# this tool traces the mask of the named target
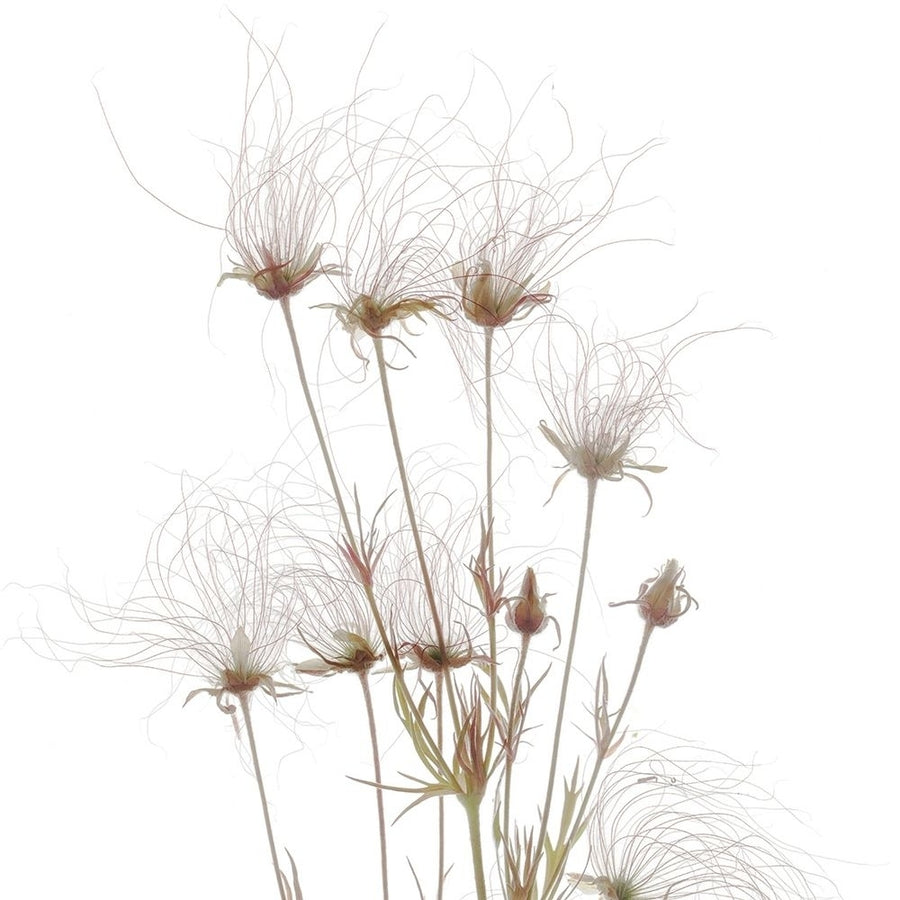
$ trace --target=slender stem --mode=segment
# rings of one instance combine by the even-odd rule
[[[487,563],[487,577],[493,603],[494,577],[494,521],[493,486],[493,426],[492,403],[492,362],[494,327],[486,327],[485,332],[485,389],[486,443],[485,451],[486,465],[486,499],[488,530]],[[486,745],[488,757],[485,763],[489,769],[494,740],[495,726],[495,712],[497,708],[498,675],[497,668],[497,645],[495,613],[491,610],[487,618],[490,660],[489,683],[491,717]]]
[[[539,836],[535,845],[537,852],[541,854],[547,831],[557,768],[561,735],[564,719],[568,686],[572,667],[586,575],[588,553],[590,542],[597,482],[596,478],[588,478],[587,504],[584,535],[575,605],[559,701],[546,794],[542,810]]]
[[[245,691],[237,694],[246,726],[248,738],[265,824],[273,866],[281,900],[287,900],[284,890],[273,834],[264,785],[261,772],[250,712],[249,692]]]
[[[423,579],[427,599],[437,634],[442,660],[446,651],[440,617],[437,608],[432,584],[418,526],[405,464],[400,442],[387,375],[387,368],[381,339],[375,338],[373,342],[375,348],[384,403],[394,450],[397,468],[399,474],[409,522]]]
[[[614,742],[635,688],[642,666],[649,640],[655,627],[650,623],[646,623],[644,629],[630,680],[624,697],[608,734],[606,738],[598,748],[598,753],[587,789],[584,793],[584,798],[573,826],[573,832],[579,827],[579,823],[588,806],[603,762]]]
[[[650,637],[654,629],[653,624],[648,622],[645,625],[635,664],[630,681],[621,705],[602,749],[605,754],[614,743],[615,736],[623,719],[625,711],[629,703],[637,682]],[[598,762],[602,763],[602,754]],[[599,771],[599,763],[595,768]]]
[[[489,526],[487,560],[490,585],[493,586],[494,547],[493,524],[494,513],[493,508],[493,427],[492,404],[492,365],[493,327],[487,327],[485,331],[485,389],[486,441],[486,500],[488,528]]]
[[[587,788],[583,792],[583,799],[565,842],[566,847],[573,844],[583,827],[584,820],[592,801],[593,792],[604,760],[614,742],[635,688],[649,641],[655,627],[650,623],[646,623],[628,687],[610,730],[604,741],[598,747],[598,753]],[[547,886],[544,896],[549,897],[561,878],[568,853],[561,856],[553,873],[548,873]]]
[[[314,403],[306,374],[290,307],[290,298],[283,298],[280,302],[289,334],[299,378],[309,413],[326,467],[347,539],[354,552],[358,553],[358,545],[343,501],[342,494],[327,442]],[[387,633],[387,629],[370,585],[364,585],[367,601],[382,643],[411,714],[416,720],[422,734],[430,745],[432,750],[436,750],[433,739],[424,724],[417,707],[403,679],[403,669]]]
[[[531,635],[522,634],[522,645],[514,677],[510,705],[508,723],[508,740],[512,742],[518,726],[517,717],[520,693],[525,661],[530,643]],[[509,842],[510,831],[511,784],[515,759],[514,747],[511,742],[507,752],[504,776],[503,825],[502,836],[505,842]],[[504,852],[504,867],[507,873],[507,884],[508,882],[509,868],[508,861]]]
[[[426,595],[435,628],[438,647],[445,672],[449,672],[443,628],[436,601],[419,529],[404,459],[400,443],[388,379],[382,339],[376,337],[373,342],[375,348],[385,408],[388,420],[394,452],[411,530],[413,537]],[[450,708],[455,727],[458,731],[460,723],[453,690],[448,690],[448,695]]]
[[[445,858],[445,813],[444,796],[439,796],[438,801],[438,879],[437,900],[442,900],[443,894]],[[437,741],[439,750],[443,753],[443,672],[436,672],[435,677],[435,704],[437,723]]]
[[[299,378],[310,416],[325,463],[335,500],[338,506],[343,525],[348,537],[355,550],[356,546],[349,518],[342,497],[342,493],[326,442],[325,435],[316,411],[304,366],[290,308],[290,297],[285,297],[280,300],[291,342]]]
[[[487,900],[487,896],[482,847],[480,820],[480,802],[470,798],[464,802],[468,820],[476,891],[478,900]]]
[[[377,785],[376,796],[380,840],[381,860],[382,886],[384,900],[388,900],[389,894],[386,829],[383,798],[381,769],[381,765],[376,726],[369,682],[368,672],[364,670],[359,672],[359,676],[364,697],[369,729],[373,760],[374,777]]]

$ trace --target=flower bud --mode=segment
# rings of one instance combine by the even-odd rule
[[[667,627],[687,612],[693,602],[696,606],[696,602],[683,585],[684,570],[675,559],[669,559],[656,578],[642,582],[636,602],[642,617],[650,626],[663,628]]]
[[[510,603],[507,615],[507,625],[512,629],[520,634],[529,636],[539,633],[546,627],[547,621],[545,599],[538,594],[535,572],[529,566],[524,577],[520,596],[512,599]]]

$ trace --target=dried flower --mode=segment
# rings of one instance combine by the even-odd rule
[[[737,900],[768,900],[773,897],[810,899],[824,895],[813,890],[816,877],[790,861],[793,850],[775,840],[756,818],[764,812],[778,812],[769,795],[749,783],[747,769],[724,755],[683,745],[659,753],[638,745],[619,753],[600,787],[591,834],[590,873],[569,874],[569,881],[583,892],[612,900],[673,900],[728,897]]]
[[[482,252],[473,264],[458,262],[454,264],[451,271],[453,279],[460,291],[462,311],[469,320],[483,327],[502,327],[517,319],[524,318],[535,306],[549,302],[552,298],[549,280],[536,290],[531,287],[535,275],[516,272],[516,264],[502,260],[492,260],[483,247]]]
[[[647,448],[640,443],[650,433],[656,430],[662,420],[669,419],[681,431],[677,391],[669,380],[668,367],[673,357],[696,338],[689,338],[667,351],[661,345],[641,346],[624,340],[594,345],[586,335],[580,335],[574,349],[574,373],[570,373],[561,359],[553,359],[539,382],[551,417],[551,424],[541,420],[540,431],[566,460],[566,468],[557,483],[572,469],[587,479],[617,481],[627,478],[637,481],[650,496],[647,486],[635,472],[661,473],[666,468],[646,461]]]
[[[424,322],[427,314],[445,318],[446,274],[448,266],[438,234],[440,219],[449,216],[445,195],[448,189],[430,152],[443,141],[444,127],[418,138],[421,109],[408,121],[397,120],[383,126],[362,117],[351,107],[344,124],[353,178],[346,188],[349,193],[356,191],[346,237],[346,264],[336,285],[341,296],[339,303],[321,304],[321,308],[331,309],[350,338],[355,356],[365,361],[361,337],[400,339],[388,330],[396,322],[409,334],[412,321]]]
[[[574,156],[574,137],[566,111],[557,104],[564,116],[557,133],[569,136],[558,162],[548,165],[542,152],[535,149],[536,134],[523,135],[525,117],[537,103],[540,88],[515,120],[507,98],[503,97],[510,113],[505,134],[496,148],[474,145],[484,161],[476,170],[479,180],[460,195],[461,219],[465,224],[459,237],[459,255],[451,270],[463,313],[469,321],[483,328],[502,328],[529,315],[536,307],[553,300],[552,280],[575,261],[610,242],[599,238],[603,224],[617,209],[618,186],[627,168],[655,145],[654,141],[620,157],[605,157],[602,153],[585,169],[566,178],[560,171]],[[546,119],[540,122],[540,132],[547,132]]]
[[[479,646],[486,629],[485,615],[473,604],[465,599],[463,584],[469,584],[469,579],[462,577],[466,569],[451,543],[425,528],[422,532],[424,551],[436,603],[438,618],[436,622],[427,602],[417,554],[404,545],[410,536],[406,532],[398,533],[388,561],[382,563],[382,578],[387,580],[384,589],[390,607],[395,645],[399,656],[406,656],[417,666],[427,671],[436,672],[463,667],[469,663],[489,661]]]
[[[684,586],[684,570],[675,559],[669,559],[655,577],[645,580],[640,586],[637,599],[609,605],[614,606],[637,604],[641,616],[649,626],[663,628],[668,627],[687,612],[693,603],[694,607],[698,604]]]
[[[385,330],[394,322],[399,322],[406,332],[410,331],[407,320],[411,318],[424,322],[423,314],[428,313],[444,316],[439,307],[437,300],[427,298],[407,297],[388,291],[378,296],[367,294],[361,294],[353,301],[343,305],[322,303],[321,307],[333,309],[336,317],[346,332],[351,335],[354,347],[359,355],[359,337],[361,333],[373,338],[380,338]]]
[[[305,580],[305,592],[309,599],[297,631],[303,644],[315,657],[293,666],[298,673],[310,675],[329,675],[341,672],[365,673],[384,657],[383,647],[363,590],[355,579],[336,577],[319,573]]]
[[[467,223],[459,241],[460,257],[451,270],[463,313],[469,321],[484,328],[501,328],[527,316],[537,307],[553,299],[552,280],[575,261],[604,244],[593,240],[607,218],[615,211],[615,194],[624,170],[654,145],[648,144],[628,155],[615,174],[603,158],[583,172],[571,178],[560,178],[553,167],[530,175],[521,161],[510,159],[510,134],[496,153],[487,152],[486,178],[463,195],[463,221]],[[599,201],[587,208],[578,194],[600,193]],[[599,190],[588,183],[595,173],[604,181]],[[540,157],[531,152],[529,162],[540,162]]]
[[[263,142],[257,144],[253,130],[254,107],[265,93],[276,94],[274,78],[281,71],[274,56],[257,43],[253,45],[266,55],[265,77],[252,93],[253,101],[247,111],[240,146],[233,159],[228,212],[225,229],[227,242],[235,254],[233,271],[224,273],[219,282],[233,278],[248,282],[266,299],[283,301],[299,292],[319,275],[337,272],[340,266],[322,263],[323,248],[333,227],[334,195],[343,178],[344,160],[326,158],[341,143],[333,122],[340,114],[331,114],[291,130],[290,110],[285,111],[277,99],[270,115],[271,124]]]
[[[101,605],[73,595],[74,609],[94,631],[108,638],[88,660],[104,666],[135,665],[207,679],[209,685],[190,692],[188,700],[200,693],[211,693],[225,712],[235,711],[225,700],[226,695],[237,696],[260,688],[275,698],[290,686],[275,679],[285,660],[285,648],[298,622],[300,597],[296,576],[288,564],[289,552],[279,538],[275,517],[223,490],[201,486],[194,490],[153,534],[143,576],[133,596],[119,606]],[[77,644],[82,653],[87,644]]]

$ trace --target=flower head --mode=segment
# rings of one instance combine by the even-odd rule
[[[649,627],[667,628],[684,615],[692,605],[696,606],[697,602],[684,586],[684,570],[675,559],[670,559],[659,571],[657,575],[644,581],[640,586],[637,598],[632,601],[610,604],[616,606],[628,604],[637,604],[641,616]]]
[[[460,292],[460,301],[463,312],[470,321],[484,327],[504,327],[514,320],[525,317],[536,306],[549,302],[552,298],[549,281],[539,287],[533,287],[534,273],[517,273],[514,264],[505,264],[489,258],[493,255],[483,251],[472,264],[457,261],[452,268],[452,277]]]
[[[258,43],[254,45],[266,55],[265,77],[251,94],[252,102],[246,113],[240,147],[233,157],[225,235],[233,254],[233,270],[225,273],[219,281],[235,278],[251,284],[261,296],[281,302],[296,294],[321,274],[336,272],[340,266],[322,263],[323,250],[333,226],[333,198],[338,184],[343,180],[343,161],[329,157],[340,141],[331,115],[295,128],[290,121],[290,113],[277,98],[268,117],[271,123],[261,142],[256,141],[252,120],[263,117],[256,108],[264,95],[276,94],[275,77],[281,70],[274,56]]]
[[[674,747],[658,753],[640,745],[620,752],[600,787],[591,834],[590,872],[569,875],[569,881],[583,892],[611,900],[673,900],[728,897],[734,900],[767,900],[774,897],[811,899],[822,895],[813,891],[814,876],[790,861],[792,849],[776,841],[758,819],[761,814],[778,812],[768,795],[748,781],[746,768],[725,756],[691,747]]]
[[[305,580],[305,592],[309,598],[297,631],[302,643],[314,656],[297,664],[293,667],[299,674],[314,675],[329,675],[341,672],[365,673],[384,657],[384,649],[361,585],[353,577],[339,577],[319,573]]]
[[[451,269],[458,302],[466,320],[483,328],[505,328],[554,298],[553,279],[573,263],[611,241],[601,236],[605,222],[622,206],[618,198],[619,184],[628,167],[656,144],[652,142],[622,156],[607,156],[602,152],[580,171],[570,171],[576,143],[566,110],[555,102],[554,111],[559,120],[551,124],[540,105],[541,85],[524,108],[514,117],[508,97],[502,96],[507,109],[506,130],[497,143],[472,142],[481,160],[474,183],[461,192],[458,258]],[[525,123],[530,114],[541,116],[537,122]]]
[[[430,153],[442,142],[444,126],[419,138],[421,108],[410,120],[396,120],[384,125],[363,117],[352,106],[344,123],[349,164],[354,176],[347,185],[347,193],[356,195],[347,207],[353,209],[346,223],[346,262],[335,284],[341,301],[320,306],[332,310],[341,326],[350,336],[355,356],[365,361],[363,338],[400,340],[393,325],[410,334],[412,324],[425,322],[428,316],[446,317],[446,274],[448,267],[439,235],[441,219],[449,217],[445,195],[449,189]]]
[[[299,586],[287,550],[279,536],[275,516],[223,490],[201,486],[194,490],[153,534],[142,579],[130,598],[119,606],[104,605],[73,597],[76,611],[95,633],[108,637],[97,653],[86,658],[103,666],[136,665],[204,679],[207,685],[189,693],[188,699],[200,693],[211,693],[224,711],[234,711],[224,699],[261,689],[273,696],[290,686],[275,680],[285,661],[285,648],[296,627],[300,606]]]
[[[509,598],[507,612],[507,625],[513,630],[522,635],[532,636],[541,632],[545,629],[550,619],[546,614],[546,595],[540,595],[538,591],[536,577],[533,569],[529,566],[523,579],[520,596]]]
[[[455,552],[452,541],[425,529],[422,533],[423,546],[437,613],[436,618],[429,604],[417,554],[406,544],[410,536],[405,532],[398,534],[387,563],[382,565],[382,578],[389,579],[384,588],[391,611],[393,638],[398,655],[406,658],[413,664],[427,671],[438,672],[488,660],[480,646],[486,630],[485,614],[473,603],[467,600],[464,585],[470,585],[469,575],[460,555]]]
[[[650,463],[647,458],[653,452],[642,442],[666,419],[681,431],[678,392],[669,379],[668,368],[673,357],[695,338],[689,338],[668,351],[660,345],[641,346],[624,340],[593,345],[585,335],[578,338],[573,352],[574,368],[563,359],[552,359],[540,383],[551,421],[540,421],[541,433],[565,459],[567,472],[573,470],[590,480],[620,481],[626,478],[634,479],[649,493],[644,482],[635,472],[660,473],[666,467]]]

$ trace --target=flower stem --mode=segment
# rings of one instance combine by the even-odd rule
[[[352,542],[355,550],[355,541],[349,518],[343,500],[342,493],[328,448],[324,432],[317,414],[303,363],[290,306],[290,297],[284,297],[280,302],[289,334],[299,378],[306,403],[323,457],[334,496],[348,540]]]
[[[605,757],[615,742],[615,738],[622,722],[636,685],[642,666],[649,640],[655,627],[648,621],[645,625],[629,684],[613,723],[606,738],[598,748],[598,755],[581,807],[573,825],[573,832],[578,829],[580,821],[587,810],[593,790]]]
[[[400,442],[387,375],[387,368],[381,339],[375,337],[374,342],[384,402],[397,466],[411,530],[422,575],[426,596],[437,634],[437,638],[442,660],[446,655],[443,632],[418,526],[405,464]]]
[[[354,552],[358,554],[358,545],[346,509],[327,441],[316,410],[306,374],[290,307],[290,299],[286,297],[280,301],[291,343],[297,371],[309,414],[326,467],[347,540]],[[424,738],[429,744],[432,750],[436,750],[435,744],[423,721],[404,681],[402,665],[391,642],[371,585],[365,584],[364,589],[371,613],[387,656],[393,669],[397,685],[404,696],[411,714],[416,721]]]
[[[379,828],[381,860],[382,888],[384,900],[388,900],[389,894],[386,830],[384,808],[381,771],[381,765],[376,726],[369,682],[368,672],[364,670],[359,672],[359,676],[364,698],[369,728],[373,760],[374,777],[377,785],[376,792],[376,798]]]
[[[467,815],[472,853],[474,877],[477,896],[478,900],[487,900],[487,893],[482,848],[480,820],[480,798],[467,798],[463,802]]]
[[[598,751],[591,777],[583,794],[583,800],[573,821],[565,843],[571,847],[583,831],[585,817],[590,807],[594,789],[605,757],[615,742],[615,738],[623,719],[636,685],[650,637],[655,627],[651,623],[646,623],[629,684],[612,726],[607,736],[598,747]],[[548,874],[546,882],[548,886],[544,896],[549,897],[561,878],[568,853],[562,855],[554,871]]]
[[[494,543],[493,521],[494,517],[493,506],[493,427],[492,404],[492,367],[493,327],[487,327],[485,331],[485,389],[486,443],[486,499],[488,530],[488,543],[487,554],[488,576],[491,587],[493,587]]]
[[[486,464],[486,483],[487,537],[487,576],[493,605],[494,575],[494,526],[493,487],[493,426],[492,403],[492,362],[494,327],[486,327],[485,332],[485,396],[486,442],[485,452]],[[496,616],[492,609],[487,616],[490,661],[489,686],[491,715],[488,738],[486,743],[488,756],[486,764],[489,769],[494,739],[498,684],[497,657]]]
[[[446,647],[440,615],[438,611],[428,566],[425,556],[404,459],[400,443],[388,379],[382,339],[376,337],[373,342],[375,349],[384,402],[399,476],[417,556],[423,580],[426,597],[434,624],[438,646],[444,670],[448,672]],[[452,688],[447,693],[455,728],[459,730],[459,717]]]
[[[249,692],[244,691],[238,694],[239,701],[247,730],[248,741],[250,748],[265,824],[272,861],[281,900],[287,900],[285,893],[277,855],[265,791],[258,756],[250,712]]]
[[[445,809],[444,796],[439,796],[438,801],[438,882],[436,900],[442,900],[443,896],[445,859]],[[438,748],[443,754],[443,671],[435,672],[435,705],[437,724],[437,742]]]
[[[508,717],[507,739],[510,743],[507,753],[504,775],[503,829],[502,836],[504,841],[509,842],[511,795],[511,786],[515,757],[516,745],[512,744],[519,726],[517,720],[520,691],[526,657],[530,643],[531,635],[523,633],[521,649],[514,677]],[[504,866],[509,876],[509,862],[504,852]]]
[[[555,781],[568,687],[573,661],[577,634],[584,589],[593,518],[594,505],[597,483],[596,478],[587,478],[587,503],[583,543],[574,611],[558,706],[558,710],[546,794],[541,813],[541,822],[539,836],[535,844],[537,854],[541,853],[546,836]]]

